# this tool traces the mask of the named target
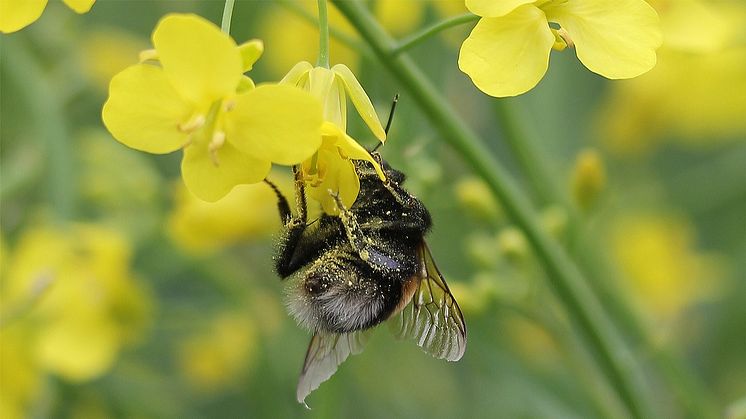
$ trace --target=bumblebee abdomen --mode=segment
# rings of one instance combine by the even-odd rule
[[[348,246],[340,246],[329,251],[325,255],[293,277],[288,288],[287,303],[289,310],[298,323],[312,331],[323,331],[337,333],[345,333],[370,328],[386,320],[401,303],[404,283],[414,274],[416,266],[400,254],[395,258],[386,256],[384,252],[376,257],[386,259],[386,264],[378,270],[357,254]]]

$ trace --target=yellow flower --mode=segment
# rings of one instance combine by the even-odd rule
[[[382,170],[367,150],[346,134],[347,117],[346,110],[346,98],[348,94],[359,115],[379,140],[385,141],[385,133],[370,100],[351,70],[343,64],[337,64],[331,68],[315,67],[307,62],[300,62],[284,77],[281,83],[293,85],[308,91],[323,104],[324,123],[322,127],[322,144],[318,152],[302,163],[302,172],[304,179],[310,187],[309,195],[320,202],[325,212],[335,214],[337,210],[335,202],[329,194],[329,190],[339,194],[346,207],[350,207],[354,202],[359,192],[359,179],[352,160],[366,160],[372,164],[382,180],[386,180]]]
[[[316,58],[319,38],[318,25],[314,22],[305,19],[286,7],[272,7],[259,23],[259,32],[268,45],[272,46],[271,50],[266,53],[262,60],[262,66],[268,69],[271,77],[281,77],[292,66],[300,60],[312,60]],[[342,62],[347,63],[354,69],[358,59],[358,52],[333,36],[330,39],[330,59],[334,62]],[[354,28],[334,6],[331,2],[328,6],[328,18],[330,27],[352,39],[357,38]],[[318,13],[316,0],[293,0],[292,4],[315,17]]]
[[[122,347],[139,339],[149,318],[150,300],[144,290],[138,286],[129,270],[131,252],[126,242],[115,232],[88,225],[76,225],[67,229],[55,228],[40,228],[27,232],[17,245],[2,283],[3,306],[3,319],[15,327],[28,326],[31,333],[25,349],[41,370],[55,374],[72,381],[85,381],[98,377],[111,367]]]
[[[695,146],[711,145],[723,140],[746,138],[746,95],[740,93],[746,89],[746,47],[742,41],[746,35],[746,8],[741,2],[701,2],[692,0],[660,1],[652,3],[658,8],[663,29],[664,43],[658,54],[658,63],[653,70],[641,77],[615,84],[599,114],[600,135],[615,153],[634,155],[653,151],[662,139],[677,140]]]
[[[228,245],[251,239],[265,238],[276,232],[280,227],[275,193],[266,184],[238,185],[222,199],[214,203],[206,202],[197,198],[182,186],[177,191],[175,208],[169,218],[169,230],[174,240],[185,248],[196,251],[207,251],[221,248]],[[292,194],[292,180],[286,173],[284,177],[272,174],[272,180],[286,196]]]
[[[697,249],[695,235],[691,225],[684,219],[666,214],[639,214],[627,216],[614,222],[610,236],[612,253],[627,275],[629,289],[640,304],[654,314],[658,320],[670,321],[690,304],[710,298],[721,284],[722,270],[718,259]]]
[[[322,143],[319,132],[322,121],[320,105],[312,96],[286,86],[267,85],[254,88],[254,82],[242,73],[251,69],[263,49],[261,41],[251,41],[239,46],[213,24],[195,15],[171,14],[162,19],[154,30],[152,38],[155,49],[141,54],[145,60],[157,58],[161,66],[144,62],[127,68],[112,79],[108,100],[103,109],[103,119],[106,126],[116,139],[132,148],[153,153],[168,153],[183,148],[182,175],[188,188],[201,199],[215,201],[224,196],[237,184],[256,183],[265,178],[273,163],[288,165],[299,163],[314,153]]]
[[[257,348],[257,333],[255,324],[251,320],[248,313],[238,311],[222,313],[210,322],[208,330],[193,336],[181,343],[178,356],[179,363],[189,383],[198,389],[207,392],[220,390],[232,383],[243,373],[254,364]]]
[[[579,59],[589,70],[611,79],[633,78],[648,71],[656,64],[655,50],[661,43],[658,17],[654,9],[642,0],[465,0],[470,11],[482,17],[461,47],[458,67],[470,76],[475,85],[486,94],[498,97],[513,96],[524,93],[534,87],[542,78],[548,67],[550,51],[574,46]],[[558,30],[549,23],[559,25]]]
[[[0,32],[5,33],[9,33],[17,31],[31,24],[39,18],[47,5],[47,0],[0,0]],[[94,0],[62,0],[66,5],[78,14],[82,14],[88,12],[96,1]]]
[[[132,63],[132,59],[142,50],[147,47],[147,40],[131,33],[114,27],[98,27],[94,29],[87,29],[85,38],[81,40],[81,57],[82,65],[94,87],[106,91],[113,76]]]
[[[29,345],[32,341],[30,328],[26,325],[16,323],[3,326],[0,330],[0,361],[3,365],[0,369],[0,408],[0,417],[13,419],[27,417],[40,393],[43,388],[43,374],[37,362],[29,351]]]

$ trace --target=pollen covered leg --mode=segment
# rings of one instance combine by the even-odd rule
[[[363,232],[358,223],[355,215],[347,208],[341,200],[339,194],[329,190],[329,194],[331,195],[335,202],[340,214],[339,216],[344,227],[346,235],[353,249],[357,251],[363,260],[368,260],[367,248],[369,247],[371,240],[369,240]]]
[[[307,227],[307,207],[304,184],[299,166],[293,166],[293,171],[295,176],[296,208],[296,216],[293,217],[287,200],[273,184],[265,180],[273,189],[278,197],[278,208],[285,228],[277,257],[275,260],[275,268],[278,274],[284,279],[300,268],[299,262],[294,262],[294,256],[296,255],[298,246],[302,236]]]

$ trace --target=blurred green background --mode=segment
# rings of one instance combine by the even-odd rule
[[[468,352],[458,364],[434,360],[410,342],[398,342],[381,326],[363,354],[349,358],[334,376],[307,399],[311,412],[295,401],[295,387],[309,336],[284,313],[283,285],[272,270],[274,240],[280,228],[274,198],[265,185],[241,186],[216,204],[201,203],[184,189],[179,176],[180,152],[158,157],[137,152],[117,143],[104,129],[100,115],[110,77],[136,61],[158,19],[170,12],[193,12],[219,24],[223,1],[98,1],[88,14],[78,15],[53,0],[39,20],[24,30],[0,37],[0,190],[1,204],[0,417],[482,417],[624,417],[624,412],[548,285],[527,243],[463,160],[447,145],[394,78],[368,51],[332,42],[332,64],[341,62],[353,69],[384,119],[394,94],[402,93],[383,157],[408,175],[407,187],[431,209],[435,226],[427,241],[464,312],[469,329]],[[513,173],[541,211],[544,227],[611,293],[610,300],[627,307],[651,338],[645,346],[621,323],[656,413],[663,417],[683,416],[681,405],[664,377],[687,371],[686,390],[728,417],[746,417],[746,17],[746,8],[741,1],[700,3],[725,29],[716,41],[690,47],[669,41],[658,52],[659,66],[639,79],[611,82],[585,70],[570,50],[552,53],[550,69],[538,86],[521,97],[496,100],[479,92],[456,66],[458,48],[472,25],[455,27],[411,49],[412,56],[464,119],[488,141],[490,149]],[[254,81],[277,81],[299,60],[316,61],[318,31],[303,15],[315,16],[314,2],[237,1],[231,33],[235,40],[263,39],[266,51],[251,74]],[[467,12],[461,1],[370,1],[371,10],[392,34],[400,38],[442,18]],[[542,192],[551,189],[570,197],[580,213],[580,227],[570,228],[567,210]],[[376,144],[360,120],[352,116],[350,133],[367,147]],[[331,25],[355,40],[354,30],[332,9]],[[289,192],[289,169],[278,167],[272,177]],[[672,2],[652,1],[665,24]],[[675,18],[696,26],[698,14],[678,14]],[[661,353],[684,367],[666,369]],[[698,29],[700,38],[716,37],[706,27]],[[552,185],[529,173],[545,173]]]

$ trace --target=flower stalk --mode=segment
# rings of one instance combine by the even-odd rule
[[[330,67],[329,50],[329,30],[328,19],[327,4],[326,0],[317,0],[318,8],[319,43],[319,49],[317,66],[328,68]]]
[[[332,0],[370,46],[381,61],[410,93],[413,98],[446,140],[468,161],[475,172],[486,181],[493,193],[500,201],[508,214],[525,234],[557,295],[592,350],[602,370],[633,417],[654,417],[649,401],[644,395],[644,389],[636,373],[636,366],[630,364],[632,359],[616,328],[595,296],[591,291],[581,273],[560,245],[547,235],[541,227],[537,214],[503,166],[492,155],[479,137],[473,132],[447,103],[412,60],[404,54],[396,55],[397,43],[381,27],[359,2]]]
[[[230,35],[231,23],[235,0],[225,0],[224,8],[221,23],[221,31],[227,34]]]
[[[397,55],[413,47],[427,39],[447,29],[464,24],[477,21],[480,17],[471,13],[466,13],[461,15],[450,17],[440,21],[417,32],[401,40],[391,53]]]

